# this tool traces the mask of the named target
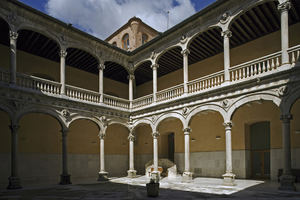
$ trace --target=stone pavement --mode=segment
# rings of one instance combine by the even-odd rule
[[[165,178],[160,181],[160,195],[157,199],[272,199],[276,200],[287,199],[300,199],[300,192],[290,192],[277,190],[278,186],[278,182],[268,182],[252,180],[236,180],[236,186],[222,186],[222,179],[212,178],[196,178],[188,184],[181,181],[181,177],[171,179]],[[147,197],[145,185],[150,180],[144,176],[133,179],[127,178],[111,178],[110,181],[101,183],[97,182],[86,184],[78,184],[62,186],[60,185],[29,187],[18,190],[0,190],[0,200],[4,199],[15,200],[19,199],[48,200],[64,200],[71,199],[75,200],[79,199],[83,200],[106,199],[155,199],[153,198]],[[300,184],[297,184],[297,190],[300,191]]]

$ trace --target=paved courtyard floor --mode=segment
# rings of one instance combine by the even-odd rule
[[[0,199],[19,200],[17,199],[50,200],[75,200],[80,199],[84,200],[105,199],[171,199],[252,199],[294,199],[300,200],[300,192],[279,191],[277,182],[250,180],[236,180],[236,186],[222,186],[222,179],[212,178],[196,178],[192,181],[188,183],[182,182],[181,177],[173,178],[165,178],[160,181],[160,195],[156,198],[147,197],[145,185],[150,180],[144,176],[132,179],[128,178],[112,178],[106,182],[97,182],[85,184],[76,184],[63,186],[58,185],[27,187],[19,190],[0,190]],[[299,182],[296,186],[298,191],[300,191],[300,185]]]

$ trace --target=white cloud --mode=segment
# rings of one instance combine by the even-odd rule
[[[76,25],[93,35],[102,39],[107,37],[127,22],[131,17],[135,16],[140,18],[147,24],[157,30],[162,32],[166,30],[167,26],[167,11],[170,12],[169,28],[195,13],[195,10],[190,0],[48,0],[46,7],[47,13],[54,17],[71,24]]]

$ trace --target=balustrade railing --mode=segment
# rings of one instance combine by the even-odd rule
[[[178,97],[184,94],[184,88],[183,84],[181,84],[179,85],[173,86],[173,87],[162,90],[158,92],[157,91],[156,97],[157,95],[157,102],[158,102],[171,99]]]
[[[299,63],[300,53],[300,45],[299,45],[292,47],[288,49],[289,56],[290,60],[290,62],[292,66],[293,67],[298,60]]]
[[[0,81],[5,83],[9,83],[10,81],[10,73],[9,72],[5,70],[0,68]]]
[[[248,62],[237,65],[230,68],[230,77],[231,81],[235,81],[245,79],[251,78],[261,74],[263,74],[270,71],[273,71],[279,67],[280,67],[281,63],[281,52],[278,52],[271,54]]]
[[[220,85],[224,82],[224,71],[221,71],[193,80],[188,83],[188,93],[193,93],[201,91],[207,89],[216,87]]]
[[[105,94],[104,93],[103,100],[104,104],[110,105],[111,106],[118,107],[122,108],[129,109],[129,100],[124,99],[112,96]]]
[[[85,89],[79,88],[74,86],[66,85],[66,96],[76,99],[86,101],[95,103],[99,103],[100,101],[100,94],[94,91],[92,91]]]
[[[60,94],[60,92],[61,84],[54,81],[44,79],[28,75],[24,74],[17,73],[17,77],[16,84],[18,87],[21,87],[33,90],[38,91],[45,93],[54,94]]]
[[[149,94],[151,95],[147,95],[133,100],[132,108],[133,106],[133,108],[137,108],[149,105],[153,102],[153,94]]]

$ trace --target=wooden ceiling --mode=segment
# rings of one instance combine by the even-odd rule
[[[278,2],[270,1],[252,8],[235,19],[231,26],[232,36],[230,39],[231,48],[233,48],[270,33],[280,30],[280,13],[277,9]],[[17,49],[57,62],[60,62],[59,53],[59,47],[57,43],[49,38],[39,33],[28,30],[20,30],[17,45]],[[223,41],[220,28],[213,28],[201,33],[194,38],[190,44],[189,65],[196,63],[207,58],[223,52]],[[69,48],[65,64],[94,74],[98,74],[98,61],[90,54],[82,50],[74,48]],[[183,60],[180,47],[176,47],[166,51],[158,60],[159,67],[158,70],[158,77],[162,76],[182,68]],[[114,62],[109,61],[105,63],[106,67],[104,71],[104,76],[120,82],[128,84],[128,73],[124,67]],[[139,85],[152,80],[152,75],[151,62],[143,62],[135,71],[136,84]],[[293,24],[300,21],[300,0],[291,0],[292,6],[289,12],[289,23]],[[9,29],[7,24],[4,20],[0,19],[0,43],[9,46]]]

